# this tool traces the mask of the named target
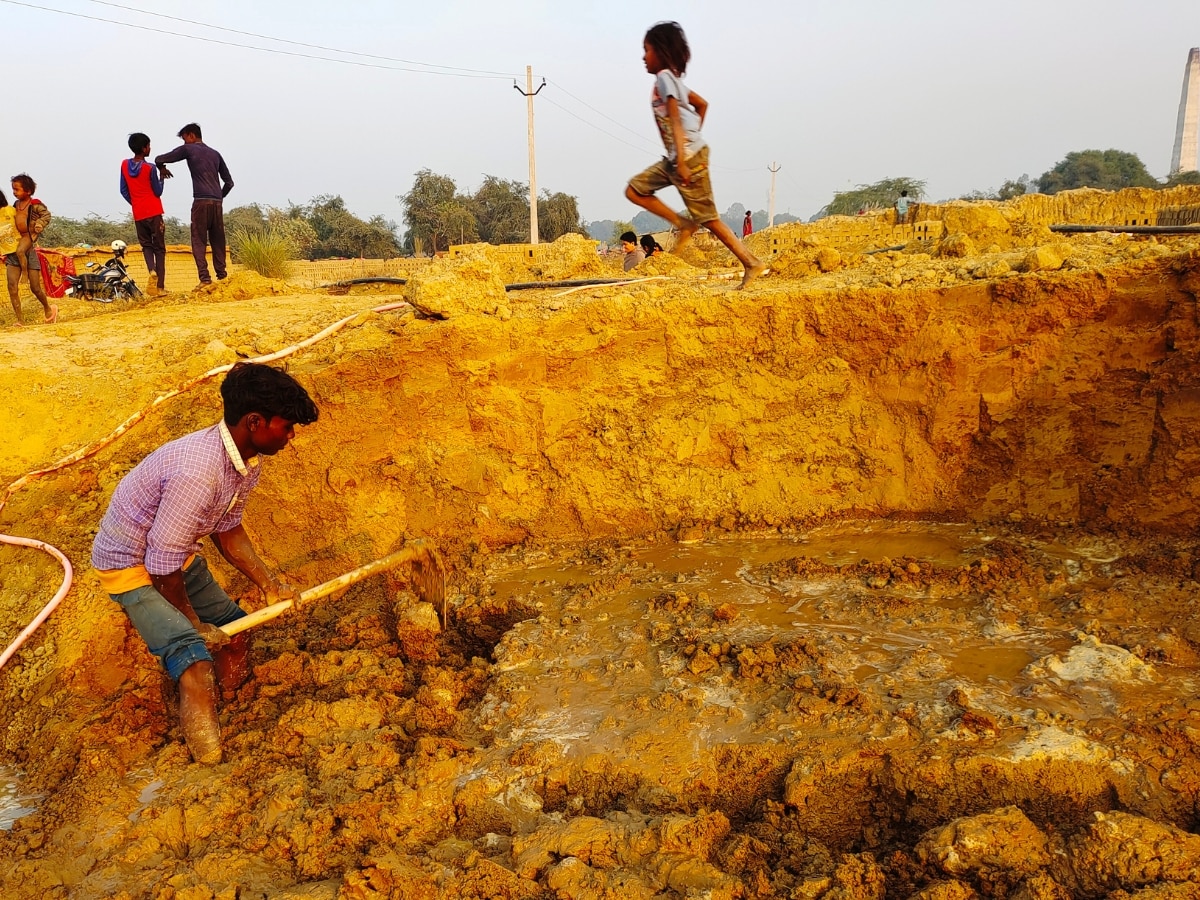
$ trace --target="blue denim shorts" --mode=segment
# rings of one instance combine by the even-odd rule
[[[176,680],[195,662],[213,660],[204,641],[185,615],[177,609],[152,586],[143,586],[123,593],[110,595],[124,610],[149,649],[160,661],[172,679]],[[205,560],[199,555],[183,575],[189,600],[200,621],[220,627],[247,614],[225,592],[213,578]]]

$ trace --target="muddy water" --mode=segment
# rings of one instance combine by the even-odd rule
[[[146,752],[129,766],[84,765],[0,837],[16,866],[0,893],[13,897],[217,896],[422,897],[839,897],[909,896],[952,875],[978,893],[1003,898],[1023,879],[1040,879],[1021,896],[1103,896],[1105,889],[1184,881],[1200,868],[1200,837],[1191,834],[1200,808],[1200,711],[1191,548],[1062,532],[1028,535],[1000,528],[909,522],[850,522],[786,534],[683,533],[685,540],[526,547],[480,557],[454,571],[451,627],[442,631],[408,591],[377,578],[254,632],[254,676],[222,710],[227,759],[220,767],[191,764],[151,682],[129,702],[130,715],[147,718]],[[1162,859],[1164,876],[1151,883],[1131,860]],[[974,871],[951,865],[969,851],[987,859]]]
[[[0,830],[6,831],[11,829],[15,821],[36,811],[36,804],[41,796],[25,791],[22,786],[23,778],[20,772],[10,767],[0,766]]]
[[[1101,640],[1102,621],[1079,613],[1079,599],[1113,590],[1122,554],[1096,539],[1029,541],[1015,548],[1009,535],[997,553],[998,531],[962,525],[915,523],[848,523],[787,537],[721,538],[662,546],[625,545],[600,558],[574,557],[518,569],[496,565],[490,588],[498,600],[537,608],[543,615],[514,627],[497,649],[497,687],[483,706],[485,723],[503,743],[550,739],[571,755],[630,752],[641,736],[670,724],[689,736],[674,749],[726,742],[781,739],[811,725],[780,708],[779,698],[739,677],[739,652],[803,643],[815,652],[824,677],[845,682],[889,710],[937,708],[953,696],[1023,741],[1026,728],[1040,724],[1079,729],[1192,699],[1200,680],[1194,666],[1147,662],[1127,648]],[[1136,580],[1132,588],[1147,601],[1160,589],[1153,579]],[[1017,577],[986,580],[998,568]]]

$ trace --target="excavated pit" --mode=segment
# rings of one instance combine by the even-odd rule
[[[1197,618],[1200,397],[1200,242],[1081,238],[1038,244],[1037,236],[966,260],[921,249],[859,257],[800,246],[778,268],[814,266],[806,278],[775,275],[742,294],[709,267],[624,287],[503,294],[509,274],[482,251],[434,265],[402,295],[445,320],[373,312],[285,363],[312,390],[322,417],[268,464],[245,521],[265,557],[301,586],[315,584],[424,535],[451,565],[451,627],[416,601],[400,571],[252,630],[254,676],[222,709],[227,762],[211,768],[189,763],[158,667],[85,565],[92,535],[117,482],[149,450],[218,416],[214,382],[165,403],[107,449],[15,493],[3,512],[3,531],[50,541],[77,563],[76,589],[0,675],[0,892],[6,897],[300,898],[1183,897],[1200,890],[1200,623]],[[122,310],[67,306],[61,325],[0,334],[12,440],[0,451],[6,481],[101,437],[164,391],[220,363],[285,347],[343,316],[397,297],[311,294],[237,275],[225,292]],[[7,642],[51,595],[59,577],[49,556],[0,546],[0,633]],[[260,603],[250,585],[208,554],[220,578],[251,607]],[[1060,267],[1014,273],[1036,247],[1052,247]],[[591,262],[546,272],[594,276]]]

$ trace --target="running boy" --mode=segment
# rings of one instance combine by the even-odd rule
[[[625,196],[632,202],[669,221],[680,232],[672,252],[679,253],[699,227],[704,226],[732,251],[744,267],[744,276],[739,287],[744,289],[767,268],[751,253],[720,218],[714,200],[708,169],[708,147],[700,133],[708,105],[702,97],[688,89],[681,80],[690,59],[690,50],[682,28],[677,22],[661,22],[649,29],[644,38],[644,61],[647,71],[657,77],[652,95],[652,108],[668,155],[629,181]],[[673,184],[682,196],[691,218],[681,217],[655,196],[655,192]]]
[[[128,145],[134,156],[122,163],[120,175],[120,193],[131,205],[136,231],[150,278],[147,287],[147,296],[154,297],[165,289],[165,229],[162,204],[163,182],[156,167],[145,160],[151,149],[150,138],[141,132],[129,135]]]
[[[28,174],[23,173],[12,177],[11,183],[14,199],[14,222],[19,240],[16,250],[6,255],[7,286],[17,325],[24,325],[19,294],[19,284],[22,274],[26,277],[32,293],[45,309],[45,322],[49,324],[57,321],[58,307],[50,304],[42,284],[40,266],[36,245],[38,238],[51,219],[51,215],[46,206],[32,196],[37,184]]]

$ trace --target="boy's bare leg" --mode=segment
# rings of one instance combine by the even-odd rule
[[[41,304],[45,312],[45,322],[48,324],[53,323],[57,320],[58,309],[56,305],[50,304],[42,284],[40,271],[36,270],[29,270],[28,275],[30,288],[35,297]]]
[[[625,195],[631,202],[668,221],[678,232],[678,237],[671,252],[678,255],[701,225],[690,218],[683,218],[654,195],[641,195],[627,185]]]
[[[28,260],[27,256],[29,251],[33,245],[28,235],[21,235],[17,249],[16,254],[19,265],[19,275],[28,281],[29,275]]]
[[[738,289],[745,289],[760,275],[766,270],[767,266],[754,256],[736,236],[725,222],[718,218],[703,224],[737,257],[744,267],[744,277]]]
[[[24,325],[19,293],[19,287],[20,271],[19,267],[6,264],[7,286],[10,299],[15,315],[15,325],[20,327]]]

